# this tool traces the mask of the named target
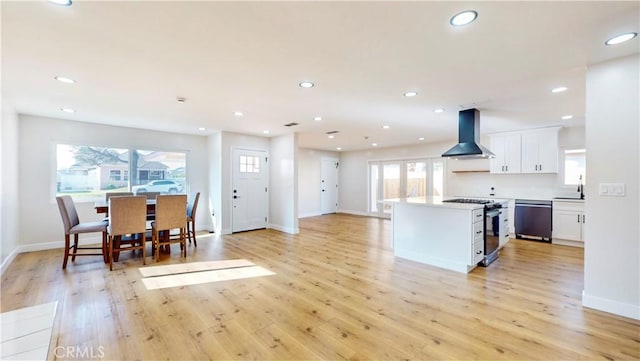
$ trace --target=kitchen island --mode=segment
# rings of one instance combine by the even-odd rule
[[[443,268],[464,273],[471,271],[484,256],[484,209],[482,204],[449,203],[443,202],[441,197],[415,197],[411,198],[387,199],[382,201],[393,205],[392,222],[392,241],[395,256]]]

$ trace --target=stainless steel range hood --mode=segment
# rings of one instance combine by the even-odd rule
[[[460,159],[492,158],[496,155],[480,144],[480,113],[476,108],[464,110],[459,112],[459,143],[441,155],[444,157],[450,157]]]

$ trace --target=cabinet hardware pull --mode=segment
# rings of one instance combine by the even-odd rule
[[[582,218],[582,223],[585,223],[585,216],[583,213]]]
[[[508,165],[506,165],[505,168],[508,173]]]
[[[577,222],[580,223],[580,216],[578,213],[577,218]]]
[[[483,232],[481,231],[477,231],[476,234],[480,234]]]
[[[536,172],[538,170],[538,166],[536,163],[535,168]]]
[[[539,167],[539,171],[542,171],[542,166],[540,163]]]

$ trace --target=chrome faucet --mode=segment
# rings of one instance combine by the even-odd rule
[[[583,175],[580,175],[579,178],[579,182],[577,191],[580,192],[580,199],[584,199],[584,186],[582,180]]]

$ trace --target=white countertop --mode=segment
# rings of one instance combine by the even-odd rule
[[[560,202],[579,203],[584,203],[585,201],[584,199],[574,198],[553,198],[552,202]]]
[[[404,198],[385,199],[381,201],[382,203],[397,204],[405,204],[420,205],[430,207],[450,208],[455,209],[463,209],[468,210],[481,209],[485,206],[481,204],[469,203],[455,203],[443,202],[443,197],[408,197]]]

